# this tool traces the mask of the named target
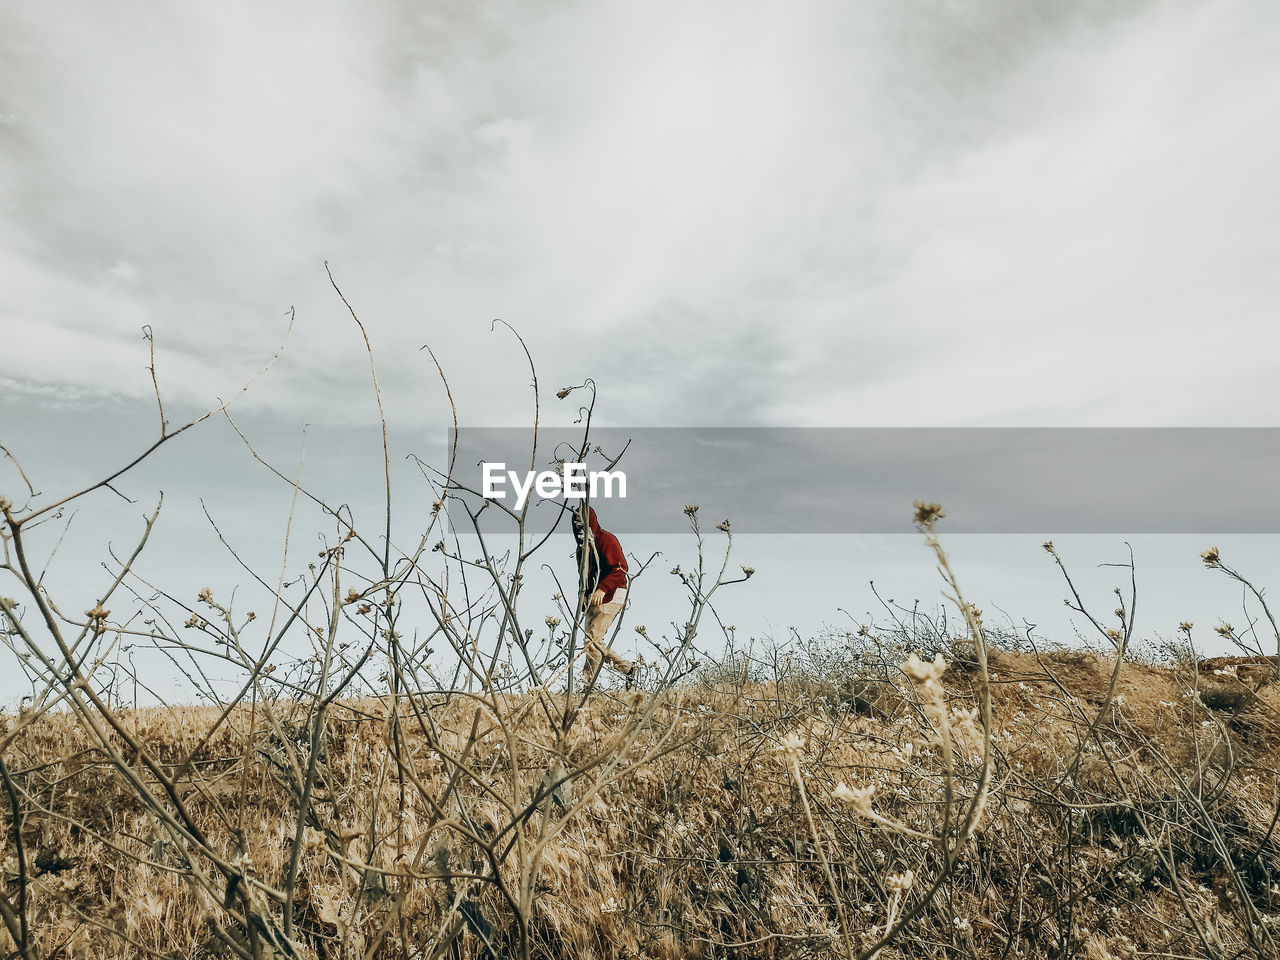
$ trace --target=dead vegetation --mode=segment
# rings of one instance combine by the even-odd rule
[[[938,845],[926,837],[939,819],[939,744],[916,684],[899,672],[882,695],[885,715],[871,716],[806,695],[806,681],[678,688],[651,715],[652,728],[625,748],[649,761],[584,799],[570,798],[572,817],[545,848],[529,924],[533,955],[552,957],[822,956],[843,954],[837,912],[818,846],[828,859],[852,939],[873,943],[894,906],[908,906],[940,865]],[[1102,656],[993,651],[991,657],[997,790],[944,888],[886,956],[947,952],[980,956],[1233,956],[1270,943],[1269,927],[1280,908],[1275,693],[1269,687],[1245,715],[1222,713],[1195,695],[1194,678],[1174,668],[1125,664],[1103,721],[1086,737],[1115,664]],[[441,695],[416,700],[423,727],[405,731],[405,753],[421,792],[401,795],[388,763],[390,703],[376,698],[334,702],[322,738],[326,747],[312,800],[320,814],[306,830],[295,901],[298,955],[336,958],[356,939],[370,956],[426,956],[453,913],[463,921],[448,956],[511,955],[517,948],[516,926],[493,883],[464,892],[466,878],[486,873],[484,843],[462,841],[448,818],[466,817],[481,840],[502,829],[510,816],[476,784],[464,786],[454,811],[434,810],[430,798],[447,796],[452,773],[440,757],[464,748],[465,731],[481,724],[470,746],[472,770],[502,770],[510,743],[470,698]],[[21,840],[29,859],[25,897],[35,956],[213,956],[220,952],[209,928],[220,906],[193,893],[185,855],[66,711],[57,710],[23,726],[4,751],[8,778],[21,796]],[[236,708],[212,740],[213,706],[123,711],[119,720],[161,765],[192,761],[179,794],[208,842],[255,877],[277,878],[286,871],[296,813],[279,745],[247,704]],[[582,706],[564,757],[570,769],[616,753],[652,694],[597,691]],[[550,744],[557,736],[531,693],[505,697],[501,710],[522,716],[521,739]],[[970,680],[949,670],[944,686],[947,711],[962,718],[975,702]],[[958,778],[971,773],[981,737],[955,720]],[[516,828],[532,839],[568,811],[543,801]],[[4,844],[7,888],[19,879],[12,817]],[[811,833],[787,757],[794,755],[819,833]],[[511,887],[520,880],[512,864],[498,864]],[[302,709],[281,700],[272,706],[281,717]]]
[[[1065,957],[1278,957],[1273,928],[1280,911],[1275,663],[1260,648],[1279,633],[1261,592],[1209,550],[1204,563],[1241,583],[1259,611],[1241,633],[1220,625],[1246,659],[1198,666],[1187,623],[1165,667],[1133,662],[1136,575],[1119,589],[1114,617],[1095,618],[1051,543],[1044,544],[1098,650],[1050,651],[1029,632],[993,645],[980,611],[966,599],[936,532],[943,508],[918,501],[914,520],[943,579],[952,619],[886,606],[887,621],[783,648],[741,649],[730,627],[712,643],[700,639],[720,589],[750,579],[728,573],[734,538],[728,519],[706,534],[695,503],[684,507],[696,560],[673,569],[689,602],[664,631],[635,628],[654,653],[633,690],[613,691],[603,676],[581,674],[584,591],[573,581],[550,599],[525,597],[526,574],[554,530],[531,530],[529,514],[477,496],[446,469],[420,464],[433,508],[410,542],[393,538],[391,456],[376,371],[371,379],[383,435],[384,514],[365,526],[244,444],[251,458],[318,514],[322,548],[301,571],[290,567],[291,512],[279,572],[248,572],[268,617],[207,587],[194,598],[174,595],[135,572],[161,505],[148,514],[131,553],[113,554],[88,602],[70,599],[43,574],[61,541],[62,508],[119,493],[116,484],[162,445],[228,405],[174,428],[155,389],[161,430],[154,443],[86,489],[43,498],[11,452],[0,447],[24,496],[0,501],[0,639],[33,692],[0,720],[0,945],[8,957],[36,958],[518,958]],[[186,683],[186,703],[138,708],[122,689],[149,685],[115,655],[126,643],[162,654]],[[586,395],[574,450],[539,449],[540,386],[530,360],[534,405],[529,461],[587,460],[595,384],[560,389],[557,398]],[[510,547],[495,553],[478,520],[489,509],[510,523]],[[634,558],[633,593],[653,561]]]

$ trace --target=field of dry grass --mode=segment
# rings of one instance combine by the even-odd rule
[[[534,881],[527,935],[537,957],[841,957],[873,941],[891,917],[911,908],[940,872],[946,833],[939,746],[930,711],[899,670],[877,676],[809,675],[774,683],[718,681],[669,690],[656,708],[645,693],[597,692],[578,715],[563,750],[572,796],[541,800],[521,818],[513,790],[533,794],[555,737],[544,694],[505,698],[498,706],[465,696],[421,698],[402,706],[394,733],[386,700],[336,701],[327,717],[295,898],[294,951],[308,957],[481,957],[514,953],[516,923],[494,875],[516,888],[515,859],[494,859],[484,843],[513,819],[525,842],[547,838]],[[971,842],[929,903],[881,956],[1051,957],[1244,956],[1271,949],[1270,925],[1280,920],[1280,841],[1276,836],[1280,700],[1269,685],[1251,699],[1225,660],[1206,670],[1124,664],[1111,703],[1105,703],[1113,662],[1092,653],[1031,654],[996,651],[990,657],[996,759],[992,787]],[[55,710],[19,730],[4,755],[9,775],[21,788],[19,825],[6,801],[3,842],[6,890],[26,908],[39,957],[200,957],[227,951],[212,930],[231,921],[190,874],[211,868],[188,857],[75,722]],[[123,711],[122,724],[179,786],[179,802],[269,911],[299,823],[289,784],[292,765],[307,758],[307,733],[291,725],[289,703],[276,702],[277,727],[265,722],[262,706],[238,705],[209,739],[219,711],[211,707]],[[972,796],[980,744],[972,672],[954,663],[943,677],[955,752],[955,794]],[[391,737],[401,736],[409,770],[395,762]],[[28,878],[19,885],[18,834]],[[140,762],[136,776],[156,786]]]

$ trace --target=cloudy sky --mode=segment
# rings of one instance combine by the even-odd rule
[[[306,424],[310,475],[355,501],[380,479],[364,342],[325,275],[325,260],[369,331],[398,452],[426,450],[441,439],[449,411],[424,344],[441,359],[465,424],[511,426],[528,422],[531,397],[523,353],[495,317],[518,329],[536,360],[546,413],[559,386],[595,378],[600,423],[625,426],[1278,426],[1274,323],[1280,302],[1280,125],[1280,7],[1268,0],[868,0],[860,2],[297,3],[8,5],[0,25],[0,437],[50,495],[142,448],[156,427],[143,326],[155,331],[161,391],[177,413],[229,397],[280,347],[293,308],[295,328],[278,363],[232,408],[268,447],[298,462]],[[927,558],[897,541],[823,537],[754,543],[752,563],[778,578],[736,613],[749,630],[835,619],[840,605],[866,606],[866,580],[924,569],[904,592],[933,589]],[[223,424],[182,439],[129,489],[143,501],[165,488],[175,520],[156,549],[176,567],[193,567],[202,496],[250,531],[282,528],[278,484],[265,494]],[[972,541],[973,577],[1013,611],[1058,593],[1051,568],[1030,585],[1025,542]],[[1195,608],[1187,583],[1210,590],[1195,562],[1198,540],[1139,544],[1159,595]],[[86,509],[60,563],[68,592],[93,593],[90,559],[110,524]],[[1273,538],[1244,538],[1237,548],[1274,576]],[[1119,537],[1081,544],[1084,566],[1118,559]],[[1169,631],[1185,611],[1162,606],[1148,628]],[[0,490],[21,486],[4,465]]]

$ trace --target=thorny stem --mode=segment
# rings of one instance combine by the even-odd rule
[[[878,940],[860,954],[859,960],[870,960],[889,944],[918,916],[927,908],[950,875],[974,832],[986,806],[990,782],[993,723],[985,635],[975,608],[964,597],[947,555],[935,533],[936,520],[943,516],[942,509],[917,503],[917,524],[927,534],[925,543],[933,552],[945,581],[952,591],[951,600],[960,609],[974,641],[979,670],[983,736],[982,759],[978,775],[977,790],[969,803],[965,818],[954,841],[950,840],[947,829],[941,835],[941,850],[943,866],[929,888],[910,909],[902,913]],[[953,759],[951,754],[948,726],[944,716],[940,727],[943,740],[946,783],[944,801],[948,823],[952,796]]]
[[[27,910],[28,888],[28,871],[22,834],[22,813],[19,798],[8,769],[0,751],[0,774],[7,792],[11,808],[11,824],[18,870],[19,895],[17,909],[18,929],[14,938],[23,957],[28,957],[32,954],[29,939]],[[7,912],[5,918],[7,924],[10,919]],[[16,932],[10,928],[11,936]]]
[[[814,841],[815,848],[822,863],[834,901],[846,950],[852,960],[856,956],[843,905],[843,900],[829,861],[825,852],[823,841],[814,821],[797,756],[792,752],[788,757],[789,770],[797,787],[810,831]]]

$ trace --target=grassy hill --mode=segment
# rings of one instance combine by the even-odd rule
[[[5,717],[4,782],[5,951],[13,951],[24,913],[30,957],[297,956],[310,957],[835,957],[864,954],[897,926],[881,957],[1194,957],[1277,956],[1272,926],[1280,919],[1280,726],[1269,661],[1123,666],[1095,653],[991,651],[988,667],[992,717],[989,762],[983,765],[982,672],[960,655],[930,689],[931,661],[881,662],[791,673],[772,682],[724,669],[663,693],[597,691],[567,713],[563,693],[463,694],[334,701],[314,727],[314,704],[281,700],[211,707],[115,711],[120,728],[96,734],[60,711]]]

